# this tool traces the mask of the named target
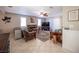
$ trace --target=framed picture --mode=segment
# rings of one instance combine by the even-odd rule
[[[68,12],[68,17],[69,21],[78,21],[79,19],[79,9],[75,9],[77,10],[72,10]]]
[[[35,23],[35,17],[33,16],[30,17],[30,22],[33,23]]]

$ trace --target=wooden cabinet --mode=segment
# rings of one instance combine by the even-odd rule
[[[3,33],[5,34],[0,34],[0,53],[8,53],[9,51],[9,33]]]

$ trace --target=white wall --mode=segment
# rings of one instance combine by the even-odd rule
[[[61,19],[62,21],[61,17],[56,17],[54,18],[53,19],[53,31],[55,31],[57,29],[61,29]]]
[[[50,23],[50,27],[52,31],[55,31],[57,29],[62,29],[62,19],[59,15],[59,17],[55,17],[51,18],[48,19]]]
[[[63,7],[63,39],[62,38],[63,42],[63,45],[62,43],[63,48],[65,48],[72,51],[73,52],[79,52],[79,21],[76,21],[72,22],[74,21],[69,22],[68,19],[68,11],[72,10],[79,9],[78,5],[77,7],[75,6],[71,6],[73,7]],[[64,29],[65,28],[69,28],[69,30]]]
[[[76,30],[72,31],[74,30],[63,30],[63,48],[65,48],[73,52],[78,52],[79,54],[79,31],[74,31]]]

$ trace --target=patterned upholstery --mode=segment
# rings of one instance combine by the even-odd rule
[[[27,31],[23,31],[24,39],[26,41],[32,40],[32,39],[36,38],[36,31],[29,32]]]

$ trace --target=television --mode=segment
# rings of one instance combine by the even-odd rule
[[[42,26],[50,26],[49,22],[42,22]]]

